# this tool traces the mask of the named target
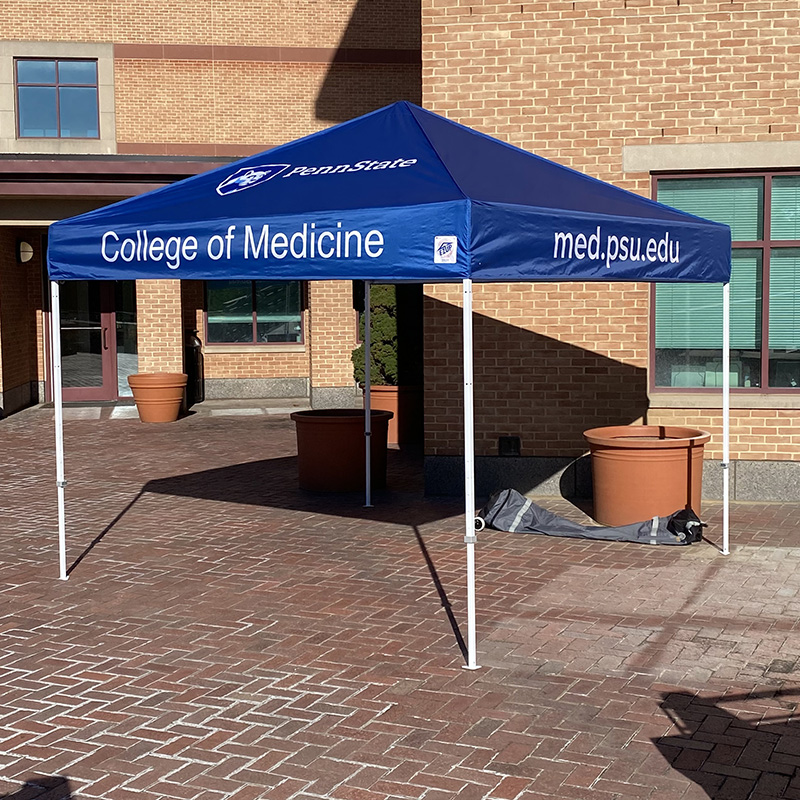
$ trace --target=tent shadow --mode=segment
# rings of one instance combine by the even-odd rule
[[[69,800],[73,797],[70,782],[65,776],[35,776],[25,781],[27,782],[17,790],[9,794],[0,795],[0,800]]]
[[[316,119],[331,122],[342,122],[399,100],[407,100],[420,104],[422,95],[421,50],[421,0],[359,0],[349,20],[318,93],[315,104]]]
[[[421,449],[406,448],[402,450],[389,450],[387,462],[388,481],[394,488],[373,492],[374,507],[364,508],[364,493],[327,493],[302,491],[297,486],[297,458],[293,456],[249,462],[148,481],[139,492],[79,555],[68,569],[69,575],[78,567],[145,494],[150,493],[325,514],[381,522],[396,523],[401,520],[412,529],[419,549],[451,628],[457,645],[466,661],[467,647],[443,584],[420,530],[423,524],[463,514],[463,503],[455,499],[430,501],[421,499]]]
[[[422,497],[420,450],[390,449],[387,455],[387,483],[390,488],[373,491],[374,507],[364,508],[364,492],[312,492],[299,489],[297,477],[297,456],[289,456],[246,462],[148,481],[142,488],[142,493],[152,493],[307,512],[392,523],[402,518],[409,526],[418,526],[463,513],[463,502],[455,498],[428,500]]]
[[[592,497],[591,474],[583,431],[593,428],[646,421],[649,407],[647,369],[630,363],[476,312],[473,317],[476,493],[484,497],[500,489],[512,488],[524,494],[559,495],[573,502]],[[462,363],[462,308],[437,298],[425,296],[426,431],[430,456],[425,460],[426,492],[448,494],[463,492],[463,461],[460,430],[463,423],[462,371],[453,367]],[[537,307],[537,285],[528,286],[509,302],[524,305],[532,315]],[[566,328],[582,325],[576,310],[559,311],[559,324]],[[517,455],[502,455],[501,439],[516,439],[520,448]],[[607,320],[601,316],[595,325],[602,331]],[[484,287],[474,290],[479,301]]]
[[[665,694],[660,705],[677,729],[677,733],[651,740],[671,767],[695,783],[713,800],[725,800],[738,797],[762,800],[787,796],[787,792],[800,790],[798,771],[800,764],[800,719],[796,715],[800,690],[781,690],[777,689],[700,698],[689,692],[677,692]]]

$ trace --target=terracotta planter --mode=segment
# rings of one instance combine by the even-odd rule
[[[366,459],[364,429],[365,416],[362,409],[319,409],[292,413],[291,418],[295,421],[298,447],[299,488],[314,491],[356,491],[365,489]],[[380,489],[386,487],[386,456],[388,423],[392,416],[390,412],[372,409],[371,416],[371,488]]]
[[[371,409],[376,410],[383,410],[392,412],[393,416],[389,423],[387,440],[389,444],[409,444],[421,442],[423,433],[423,388],[419,386],[371,386]]]
[[[142,373],[128,376],[128,382],[132,390],[141,422],[169,422],[177,420],[183,400],[188,375],[180,373]]]
[[[590,445],[594,500],[594,519],[603,524],[616,526],[668,515],[688,505],[699,515],[701,509],[702,479],[704,445],[710,440],[710,434],[701,430],[672,426],[616,426],[588,430],[584,434]]]

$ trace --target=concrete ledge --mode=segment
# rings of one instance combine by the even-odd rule
[[[315,409],[336,408],[361,408],[363,401],[355,386],[348,386],[346,387],[334,387],[316,388],[312,387],[311,392],[311,407]]]
[[[476,494],[480,499],[502,488],[513,488],[524,494],[544,496],[560,496],[571,500],[592,498],[592,489],[590,457],[586,455],[577,459],[559,458],[478,456],[475,463]],[[800,461],[737,461],[730,464],[730,480],[731,500],[759,502],[792,502],[800,496]],[[424,463],[425,495],[464,496],[464,475],[463,456],[427,456]],[[723,473],[720,460],[706,460],[703,471],[703,498],[709,500],[721,500],[723,495]]]
[[[308,379],[304,378],[281,378],[269,379],[265,378],[243,379],[205,379],[204,383],[206,399],[212,400],[227,399],[267,399],[307,397],[309,392]]]
[[[734,484],[735,488],[734,500],[761,502],[766,501],[795,502],[800,496],[800,463],[793,461],[740,461],[735,464]]]
[[[29,383],[1,392],[0,393],[0,418],[11,414],[38,402],[39,397],[37,391],[38,387],[38,383]]]

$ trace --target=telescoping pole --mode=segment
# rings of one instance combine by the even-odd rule
[[[477,539],[475,525],[474,447],[473,353],[472,298],[472,280],[463,279],[463,362],[464,384],[464,452],[465,487],[465,542],[467,546],[467,593],[468,635],[467,639],[468,659],[465,669],[478,669],[476,658],[476,593],[475,546]]]
[[[370,387],[371,383],[371,281],[365,281],[364,314],[365,327],[364,344],[364,357],[365,361],[364,376],[365,383],[364,396],[365,430],[365,507],[372,507],[371,496],[371,395]]]
[[[63,409],[60,330],[60,298],[58,281],[51,281],[51,342],[52,364],[52,383],[55,414],[56,474],[58,517],[59,555],[59,576],[61,580],[68,580],[66,561],[65,478],[63,428]]]
[[[723,478],[723,540],[722,553],[727,556],[730,552],[729,545],[730,478],[730,284],[723,284],[723,356],[722,360],[723,374],[723,456],[722,460]]]

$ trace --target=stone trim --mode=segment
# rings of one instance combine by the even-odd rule
[[[377,48],[336,48],[314,47],[199,45],[179,44],[146,44],[128,43],[114,45],[114,56],[120,59],[143,59],[207,61],[250,61],[279,63],[364,64],[421,64],[421,51],[417,49]]]
[[[0,41],[0,152],[10,153],[69,154],[116,154],[116,131],[113,45],[97,43]],[[15,84],[14,79],[14,60],[18,57],[66,58],[81,58],[98,60],[98,93],[100,132],[100,139],[17,139]]]
[[[800,141],[767,141],[763,142],[741,142],[647,145],[627,145],[622,147],[622,172],[644,173],[672,171],[731,170],[763,168],[797,168],[800,164]]]
[[[205,400],[232,399],[266,399],[305,398],[309,396],[309,383],[307,378],[233,378],[229,379],[215,378],[206,378],[204,382]]]

